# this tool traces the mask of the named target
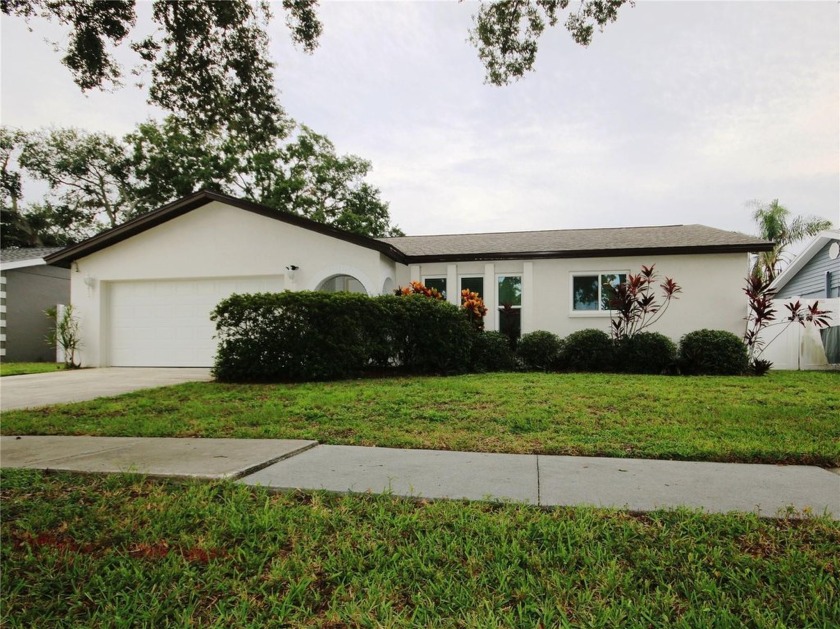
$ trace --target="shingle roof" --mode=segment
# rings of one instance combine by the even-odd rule
[[[64,247],[35,247],[31,248],[5,248],[0,251],[0,261],[5,262],[17,262],[29,260],[37,260],[62,250]]]
[[[769,249],[773,244],[761,239],[736,232],[726,231],[699,225],[671,225],[666,226],[510,232],[395,237],[379,239],[393,246],[412,258],[483,258],[542,257],[573,257],[603,255],[616,255],[638,251],[689,252],[694,249],[705,252],[726,251],[757,251]]]

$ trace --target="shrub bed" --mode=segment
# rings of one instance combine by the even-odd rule
[[[748,351],[742,340],[734,334],[727,331],[703,329],[686,334],[680,341],[679,358],[680,367],[683,373],[694,375],[738,375],[746,373],[748,366]]]
[[[213,373],[218,380],[229,382],[255,382],[301,380],[327,380],[354,377],[370,369],[398,366],[411,373],[458,373],[468,370],[474,333],[464,315],[454,305],[417,295],[403,297],[387,296],[371,298],[363,295],[345,293],[288,292],[235,295],[222,301],[213,312],[219,344]]]
[[[641,332],[629,337],[625,337],[618,342],[616,348],[616,357],[618,370],[629,373],[644,374],[659,374],[673,372],[676,364],[677,354],[677,348],[673,341],[662,334],[653,332]]]
[[[486,372],[513,371],[516,367],[516,357],[510,345],[510,340],[508,336],[500,332],[492,331],[476,332],[473,339],[471,359],[471,370],[478,373]]]
[[[592,372],[603,372],[613,370],[615,363],[615,346],[609,335],[598,329],[584,329],[571,334],[564,339],[562,359],[565,367],[571,371]]]
[[[537,371],[550,371],[558,368],[560,355],[564,343],[557,335],[547,331],[536,331],[522,335],[518,343],[516,352],[526,369]]]

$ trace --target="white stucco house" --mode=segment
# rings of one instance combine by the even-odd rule
[[[614,281],[653,263],[661,277],[673,277],[684,289],[656,329],[676,340],[686,332],[704,327],[743,332],[746,303],[741,287],[749,268],[748,253],[769,250],[773,244],[750,236],[697,225],[402,237],[374,239],[353,234],[243,200],[203,190],[46,258],[48,263],[70,268],[73,304],[83,332],[81,359],[85,366],[211,366],[215,353],[214,328],[208,314],[221,299],[235,292],[298,290],[350,290],[383,295],[414,280],[439,288],[455,304],[463,287],[479,292],[488,307],[486,329],[550,330],[563,337],[576,330],[593,327],[608,331],[609,313],[602,308],[598,289],[604,280]]]

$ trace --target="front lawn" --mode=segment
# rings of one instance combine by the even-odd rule
[[[557,626],[732,627],[837,626],[840,621],[840,524],[822,518],[762,520],[753,515],[705,515],[689,511],[663,511],[640,515],[586,508],[545,510],[530,506],[418,501],[368,495],[278,494],[231,484],[175,483],[121,475],[87,477],[8,469],[2,472],[2,572],[0,576],[0,624],[5,627],[223,626],[417,626],[516,627]]]
[[[60,370],[64,368],[63,364],[59,363],[43,362],[0,362],[0,377],[7,376],[30,374],[50,372]]]
[[[821,372],[775,372],[765,377],[670,377],[603,374],[495,374],[448,377],[395,378],[284,385],[226,385],[215,383],[194,383],[133,393],[109,399],[3,414],[2,434],[39,434],[317,439],[321,443],[492,452],[587,455],[669,459],[814,464],[840,467],[840,374]]]

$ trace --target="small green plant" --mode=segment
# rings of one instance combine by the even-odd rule
[[[738,336],[728,331],[703,329],[686,334],[680,341],[679,358],[681,370],[686,374],[695,375],[740,375],[747,372],[749,364],[748,349]]]
[[[66,305],[59,315],[57,307],[46,309],[45,314],[54,321],[54,325],[45,339],[48,345],[52,347],[59,347],[63,350],[65,367],[69,369],[80,368],[81,363],[76,361],[76,353],[81,346],[81,338],[78,318],[74,314],[73,305]]]
[[[520,339],[516,350],[517,354],[522,361],[526,369],[536,371],[548,371],[555,370],[558,366],[563,343],[557,335],[547,331],[536,331],[523,335]]]

